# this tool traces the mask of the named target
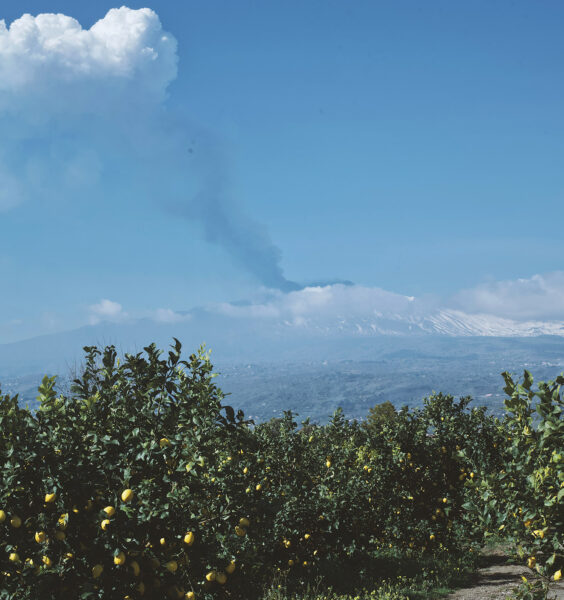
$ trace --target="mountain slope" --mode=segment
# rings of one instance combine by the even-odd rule
[[[397,338],[408,347],[419,344],[429,338],[471,337],[502,338],[529,338],[541,336],[564,336],[564,324],[560,322],[540,321],[521,322],[483,314],[470,315],[457,310],[437,310],[426,313],[360,310],[343,311],[327,315],[310,311],[303,315],[259,311],[253,306],[224,305],[199,308],[180,314],[179,321],[163,323],[150,319],[132,319],[119,323],[106,322],[9,344],[0,344],[0,376],[42,372],[68,372],[81,362],[83,355],[82,346],[114,344],[119,352],[140,352],[148,343],[155,342],[160,348],[166,348],[175,336],[181,340],[187,352],[191,352],[201,344],[206,343],[221,361],[292,360],[297,357],[342,358],[369,356],[373,350],[364,349],[389,344],[389,340]]]

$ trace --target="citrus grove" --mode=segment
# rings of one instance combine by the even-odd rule
[[[85,367],[68,394],[56,393],[55,378],[45,377],[39,389],[40,406],[36,413],[18,406],[18,398],[0,394],[0,599],[179,599],[259,598],[273,578],[284,576],[286,581],[305,582],[320,578],[330,585],[343,570],[387,576],[382,557],[393,555],[407,561],[419,557],[468,553],[493,534],[515,543],[522,560],[547,580],[559,580],[564,566],[564,429],[560,388],[564,378],[534,386],[529,373],[519,385],[506,374],[506,418],[490,417],[483,408],[468,409],[470,399],[437,394],[425,400],[420,410],[374,410],[363,423],[349,422],[339,410],[327,425],[296,423],[292,414],[256,425],[227,405],[215,382],[209,355],[201,349],[184,361],[177,339],[166,356],[153,345],[120,361],[114,348],[86,347]]]

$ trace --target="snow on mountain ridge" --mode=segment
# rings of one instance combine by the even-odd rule
[[[449,335],[466,336],[524,337],[543,335],[555,335],[564,336],[564,323],[553,321],[520,321],[484,314],[469,314],[455,310],[444,310],[425,318],[431,323],[433,331]]]
[[[564,323],[553,321],[518,321],[486,314],[470,314],[457,310],[445,309],[426,315],[385,314],[379,313],[373,317],[351,318],[341,317],[331,323],[318,321],[314,318],[300,319],[293,321],[283,320],[283,328],[297,328],[327,334],[338,332],[362,336],[381,335],[390,335],[395,336],[419,334],[436,334],[450,336],[521,337],[533,337],[543,335],[554,335],[564,337]]]
[[[325,286],[309,287],[287,293],[271,292],[246,303],[222,303],[206,307],[204,311],[211,321],[220,318],[229,326],[249,328],[279,335],[293,334],[308,335],[390,336],[430,335],[508,337],[530,337],[542,335],[555,335],[564,337],[564,312],[543,310],[534,318],[530,310],[521,313],[509,305],[507,299],[494,305],[491,310],[477,308],[481,304],[461,304],[460,298],[444,302],[433,296],[414,297],[391,292],[381,288],[353,285],[334,284]]]

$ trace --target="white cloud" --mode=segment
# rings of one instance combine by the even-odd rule
[[[110,321],[115,322],[122,321],[128,318],[129,315],[123,311],[122,305],[116,302],[106,299],[102,299],[99,303],[89,306],[90,315],[89,320],[90,324],[94,325],[102,321]]]
[[[245,305],[225,303],[210,307],[210,311],[234,318],[257,320],[264,323],[280,323],[298,328],[315,328],[319,330],[331,330],[350,327],[354,324],[365,333],[393,331],[409,331],[412,326],[416,329],[442,331],[463,335],[531,335],[540,332],[562,334],[564,323],[564,272],[555,272],[524,279],[492,282],[464,290],[447,300],[430,297],[417,298],[384,290],[380,288],[355,285],[349,286],[338,284],[319,287],[311,287],[288,293],[278,292]]]
[[[83,29],[77,20],[62,14],[25,15],[8,25],[0,19],[0,194],[0,213],[29,201],[63,206],[78,200],[99,202],[101,198],[119,194],[119,185],[128,190],[150,169],[161,128],[156,124],[169,84],[177,75],[177,43],[174,37],[163,30],[157,14],[148,8],[136,10],[123,7],[110,11],[89,29]]]
[[[558,271],[542,275],[538,274],[528,278],[485,283],[469,289],[463,290],[456,294],[452,301],[455,307],[467,312],[488,314],[518,320],[534,319],[557,320],[564,320],[564,271]]]
[[[312,322],[319,323],[344,319],[368,319],[376,317],[391,317],[395,315],[416,315],[422,306],[411,296],[406,296],[384,290],[380,288],[355,285],[334,284],[320,287],[309,287],[288,293],[278,292],[264,300],[247,305],[219,304],[215,309],[222,314],[235,317],[273,318],[295,325],[305,325]]]
[[[264,290],[249,303],[221,303],[209,305],[192,313],[180,313],[169,308],[147,309],[126,312],[120,303],[105,298],[89,306],[88,319],[92,325],[105,321],[115,322],[147,320],[162,324],[178,324],[191,322],[195,328],[204,327],[212,331],[230,322],[244,330],[256,328],[261,331],[279,334],[287,331],[316,335],[409,335],[415,333],[433,333],[469,336],[530,336],[544,334],[564,336],[564,272],[556,272],[525,279],[493,282],[460,292],[446,303],[434,297],[416,297],[399,294],[376,287],[337,284],[310,287],[290,292]],[[19,322],[0,324],[0,334],[11,335],[8,329],[22,326]],[[53,329],[48,323],[43,323],[44,328]]]
[[[207,306],[204,311],[211,316],[216,315],[268,327],[274,325],[306,330],[312,328],[318,331],[333,331],[356,327],[360,333],[408,333],[411,329],[434,330],[466,335],[529,335],[534,331],[550,332],[562,335],[564,324],[564,272],[556,272],[524,279],[493,282],[462,291],[448,301],[441,301],[435,297],[416,297],[399,294],[376,287],[337,284],[307,287],[298,291],[286,292],[267,290],[248,303],[220,303]],[[90,323],[94,324],[103,320],[118,321],[131,318],[149,318],[158,323],[182,323],[193,319],[193,315],[180,313],[164,308],[128,315],[119,303],[105,299],[90,307]]]
[[[162,323],[176,323],[186,321],[192,317],[189,315],[181,314],[169,309],[158,308],[154,313],[153,317],[155,321]]]
[[[124,6],[118,9],[112,9],[88,30],[83,29],[77,20],[62,14],[24,15],[7,26],[4,20],[0,20],[0,109],[19,112],[33,106],[40,106],[42,115],[47,111],[88,113],[106,110],[109,104],[127,106],[128,102],[137,100],[160,102],[165,97],[167,85],[176,77],[177,68],[176,39],[163,30],[157,14],[148,8],[133,10]]]

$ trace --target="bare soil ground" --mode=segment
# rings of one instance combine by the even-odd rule
[[[519,565],[507,564],[507,556],[500,552],[492,551],[484,557],[484,566],[477,572],[469,586],[459,590],[447,596],[447,600],[504,600],[510,595],[514,588],[518,587],[522,581],[521,577],[525,576],[529,579],[534,579],[534,573],[526,567]],[[564,600],[564,584],[559,582],[552,584],[548,599]]]

